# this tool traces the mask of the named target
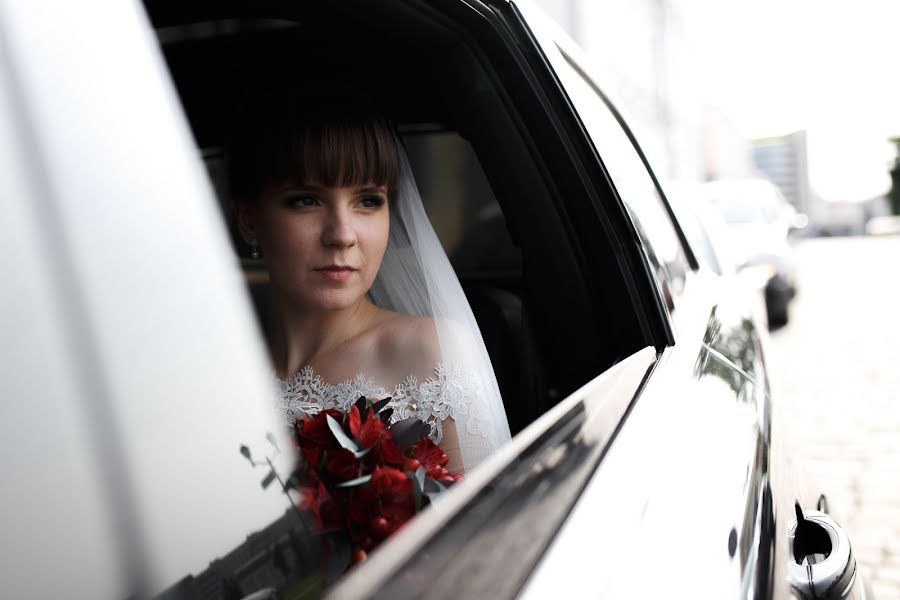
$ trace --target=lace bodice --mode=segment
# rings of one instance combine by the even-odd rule
[[[390,392],[376,383],[375,378],[361,373],[352,378],[337,384],[326,383],[309,365],[304,367],[292,377],[284,380],[275,378],[280,388],[280,408],[290,422],[315,414],[324,409],[333,408],[346,412],[362,395],[373,401],[391,397],[386,407],[393,408],[392,423],[416,416],[432,428],[428,437],[438,445],[443,437],[442,422],[449,417],[457,419],[462,415],[467,415],[467,430],[477,435],[487,436],[489,429],[487,422],[481,423],[484,417],[479,410],[470,410],[480,393],[477,379],[470,373],[452,364],[438,363],[434,370],[434,375],[421,382],[414,376],[408,376]]]

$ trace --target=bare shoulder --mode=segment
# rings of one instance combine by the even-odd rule
[[[432,375],[435,367],[441,360],[441,350],[434,319],[395,313],[386,316],[378,331],[378,351],[384,370],[395,374],[399,380],[409,375],[414,375],[420,378]]]

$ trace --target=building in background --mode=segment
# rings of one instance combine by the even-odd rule
[[[774,183],[790,203],[799,211],[808,215],[811,228],[806,234],[837,235],[861,235],[865,233],[867,223],[871,218],[888,215],[889,209],[884,195],[877,195],[864,198],[823,198],[811,181],[809,173],[808,136],[806,131],[798,131],[781,136],[752,140],[752,160],[757,172]]]
[[[757,171],[776,185],[788,201],[800,212],[807,214],[813,222],[821,216],[821,201],[811,192],[808,169],[807,136],[805,131],[797,131],[786,135],[755,140],[752,143],[752,161]]]

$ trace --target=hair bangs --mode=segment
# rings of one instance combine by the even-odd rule
[[[229,152],[230,181],[233,198],[253,203],[266,188],[290,184],[312,184],[330,187],[346,187],[370,184],[386,186],[391,200],[395,198],[400,176],[400,149],[392,126],[370,102],[352,91],[339,89],[316,95],[304,94],[290,87],[281,94],[260,94],[251,98],[240,115],[231,137]]]
[[[324,122],[315,127],[300,129],[294,144],[292,172],[285,175],[299,183],[312,183],[328,187],[349,187],[372,184],[386,187],[392,197],[396,191],[400,169],[398,151],[393,133],[385,123],[378,121],[345,121]]]

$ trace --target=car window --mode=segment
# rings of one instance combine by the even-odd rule
[[[438,130],[432,131],[408,127],[402,137],[427,214],[453,266],[462,277],[477,271],[516,271],[521,269],[521,253],[510,237],[504,216],[471,145],[456,132]]]
[[[555,61],[557,72],[571,100],[631,217],[642,242],[666,305],[671,313],[684,287],[685,274],[691,268],[676,230],[651,176],[625,130],[589,80],[561,50],[562,60]]]
[[[430,12],[416,17],[415,27],[391,29],[393,42],[373,48],[359,35],[330,47],[335,27],[344,31],[352,17],[323,8],[287,28],[267,29],[250,20],[229,24],[229,30],[210,36],[213,20],[198,37],[195,26],[171,25],[177,18],[194,19],[193,13],[169,17],[159,37],[198,150],[202,154],[226,216],[231,222],[225,163],[232,93],[253,78],[254,68],[274,61],[283,67],[342,72],[346,79],[368,89],[387,107],[406,148],[427,213],[455,269],[484,338],[514,436],[572,392],[647,345],[622,265],[588,221],[589,239],[573,240],[573,214],[596,216],[592,206],[565,206],[572,199],[583,199],[584,183],[554,172],[540,159],[549,133],[531,123],[539,117],[550,123],[551,117],[533,109],[521,110],[496,74],[505,63],[484,65],[480,54],[460,52],[463,37],[430,20]],[[340,573],[325,574],[316,582],[316,562],[304,555],[311,539],[281,485],[291,472],[284,464],[285,445],[278,451],[263,435],[239,435],[223,446],[217,473],[228,485],[199,491],[189,504],[162,486],[141,500],[162,508],[153,526],[167,532],[164,509],[179,517],[179,525],[219,497],[216,509],[198,519],[204,529],[186,548],[170,547],[174,534],[151,549],[171,567],[164,576],[167,598],[194,597],[207,589],[223,598],[273,590],[291,598],[335,578]],[[264,330],[267,276],[262,260],[252,258],[246,244],[233,237]],[[354,24],[357,32],[371,29],[378,16],[382,30],[397,26],[394,11],[373,8],[373,19]],[[421,23],[447,37],[421,53],[409,53],[405,43],[423,44]],[[231,418],[249,421],[255,414],[247,406],[229,407]],[[182,473],[196,463],[185,445]],[[635,384],[621,392],[624,403],[630,402]],[[246,445],[254,466],[237,452]],[[224,521],[220,530],[209,525],[212,516]],[[613,428],[622,415],[616,410],[608,425]],[[202,431],[205,445],[215,439],[210,431]],[[230,509],[241,514],[231,520],[221,514]],[[594,256],[611,257],[600,269]],[[599,285],[588,287],[588,277],[595,277]],[[584,249],[594,243],[591,256]]]

